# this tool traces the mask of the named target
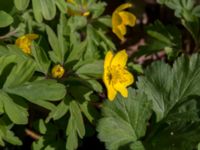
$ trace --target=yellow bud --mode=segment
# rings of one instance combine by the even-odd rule
[[[65,69],[64,71],[63,65],[62,67],[59,63],[58,65],[55,65],[52,69],[52,77],[55,78],[60,78],[64,75]]]
[[[84,16],[86,17],[90,15],[90,12],[88,11],[86,12],[84,12],[83,15]]]

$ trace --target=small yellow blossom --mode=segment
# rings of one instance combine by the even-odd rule
[[[67,0],[67,2],[71,3],[75,3],[74,0]]]
[[[74,10],[73,11],[70,7],[67,12],[70,16],[85,16],[86,17],[90,15],[90,13],[91,12],[87,11],[87,4],[85,4],[81,5],[77,3],[73,0],[67,0],[67,2],[71,4],[78,9]]]
[[[52,74],[53,78],[60,78],[64,75],[65,69],[64,71],[63,65],[62,67],[59,63],[58,65],[55,65],[52,69]]]
[[[86,17],[90,15],[90,12],[88,11],[85,12],[81,14]]]
[[[128,56],[125,50],[121,50],[114,56],[112,52],[113,51],[110,51],[106,54],[104,63],[104,67],[103,80],[107,89],[108,96],[108,100],[113,101],[118,91],[124,97],[128,97],[128,93],[127,86],[131,85],[134,81],[134,77],[133,76],[126,68],[126,64],[128,57]]]
[[[118,38],[123,41],[125,40],[124,35],[125,35],[127,31],[126,32],[126,27],[127,25],[133,27],[135,25],[136,21],[136,17],[132,13],[125,11],[124,10],[133,6],[132,5],[131,3],[126,3],[124,4],[123,4],[116,8],[117,9],[113,12],[112,17],[112,29],[113,33],[115,33]]]
[[[24,35],[18,38],[17,39],[15,42],[15,43],[18,47],[22,49],[23,52],[27,54],[31,54],[31,42],[39,37],[38,36],[37,34],[27,34],[25,35]]]

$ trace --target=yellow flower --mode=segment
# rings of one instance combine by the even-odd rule
[[[37,34],[27,34],[25,35],[24,35],[18,38],[17,39],[15,42],[15,43],[18,47],[22,49],[23,52],[27,54],[31,54],[31,42],[39,37],[38,36]]]
[[[86,17],[90,15],[90,12],[88,11],[84,12],[83,11],[82,16],[84,16]]]
[[[70,7],[67,12],[70,16],[85,16],[86,17],[90,15],[90,12],[86,10],[89,8],[87,8],[87,4],[79,5],[73,0],[67,0],[67,2],[71,4],[76,7],[77,7],[77,10],[72,10]]]
[[[75,3],[74,0],[67,0],[67,2],[71,3]]]
[[[64,75],[65,69],[64,71],[63,65],[62,67],[59,63],[58,65],[55,65],[52,69],[52,74],[53,78],[60,78]]]
[[[123,11],[126,9],[132,7],[132,4],[128,3],[124,3],[126,4],[123,4],[116,8],[117,9],[113,12],[112,17],[112,29],[113,33],[115,33],[118,38],[123,41],[125,40],[124,35],[125,35],[127,31],[126,32],[126,27],[127,25],[132,27],[134,26],[136,22],[136,18],[133,14],[126,11]]]
[[[106,54],[104,63],[104,67],[103,80],[107,89],[108,97],[108,98],[110,101],[114,100],[115,97],[118,91],[124,97],[128,97],[128,93],[127,86],[131,85],[134,81],[134,77],[133,76],[126,68],[126,64],[128,57],[128,56],[125,50],[121,50],[114,56],[112,52],[110,51]]]

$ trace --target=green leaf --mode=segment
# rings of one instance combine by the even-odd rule
[[[40,0],[32,0],[33,13],[35,18],[37,22],[41,23],[43,19],[42,13]]]
[[[152,31],[148,30],[150,31],[147,31],[148,34],[155,38],[160,39],[160,41],[168,44],[169,45],[171,45],[171,41],[167,38],[158,32]]]
[[[68,64],[72,63],[76,63],[80,60],[81,60],[85,51],[86,46],[86,42],[80,42],[82,43],[77,42],[73,44],[71,50],[71,51],[68,57],[67,58],[66,62],[65,63],[65,64],[69,63]]]
[[[14,66],[16,64],[15,59],[16,61],[17,57],[13,55],[9,56],[1,56],[0,58],[0,62],[1,66],[0,69],[0,74],[1,76],[6,66],[8,66],[8,65],[13,63]]]
[[[200,150],[200,142],[198,145],[198,150]]]
[[[6,27],[13,23],[13,19],[11,15],[10,15],[4,11],[0,11],[0,28]]]
[[[44,142],[44,138],[42,137],[40,138],[36,141],[33,142],[32,147],[33,150],[38,150],[43,148],[44,147],[44,143],[42,142]]]
[[[172,83],[172,79],[171,70],[170,66],[166,64],[163,62],[156,62],[145,70],[145,78],[139,79],[138,87],[139,86],[141,90],[143,86],[144,87],[144,91],[149,97],[149,99],[153,101],[153,110],[156,112],[157,118],[158,121],[164,117],[165,109],[166,109],[165,105],[165,101],[167,102],[169,99],[169,93],[170,87]],[[154,74],[153,71],[156,71]],[[148,81],[147,82],[147,83],[144,82]],[[166,86],[163,86],[164,85]],[[148,87],[145,87],[146,86]]]
[[[55,0],[40,0],[41,8],[42,13],[44,18],[47,20],[51,20],[55,17],[56,13],[56,9]]]
[[[5,146],[4,141],[2,140],[6,140],[5,141],[14,145],[22,145],[22,143],[20,139],[14,135],[13,131],[9,130],[11,129],[10,124],[11,126],[10,121],[7,121],[7,117],[1,117],[0,122],[0,144],[1,146]]]
[[[8,49],[4,46],[0,45],[0,56],[3,56],[8,54]]]
[[[53,80],[37,80],[39,81],[28,82],[21,85],[20,86],[6,89],[7,92],[21,96],[27,99],[28,100],[34,101],[43,100],[56,101],[62,99],[65,95],[66,93],[65,86],[59,83],[55,83],[57,82]]]
[[[73,122],[74,127],[78,133],[78,134],[82,139],[85,134],[85,129],[84,125],[83,120],[79,106],[77,103],[78,102],[72,101],[70,104],[69,108],[70,110],[71,118]]]
[[[39,45],[34,44],[34,46],[32,48],[32,55],[34,56],[36,63],[38,67],[38,69],[39,71],[45,73],[43,74],[47,75],[50,65],[50,63],[51,63],[43,49],[38,46]]]
[[[129,89],[128,91],[129,95],[127,99],[119,95],[117,97],[113,102],[107,101],[104,103],[103,108],[103,116],[104,116],[99,122],[97,127],[97,131],[99,132],[98,136],[100,140],[106,143],[106,148],[110,150],[116,150],[123,146],[129,146],[135,142],[140,138],[144,136],[146,131],[147,121],[150,117],[151,113],[151,108],[150,101],[148,101],[146,96],[142,93],[137,92],[130,88]]]
[[[75,127],[74,126],[74,122],[72,118],[72,116],[70,116],[68,124],[66,133],[68,137],[67,136],[66,149],[69,150],[73,150],[77,149],[78,145],[78,139]]]
[[[14,0],[14,3],[17,9],[21,11],[26,9],[28,7],[29,3],[30,0]]]
[[[138,141],[134,142],[134,143],[130,145],[131,150],[145,150],[145,149],[141,141]]]
[[[109,49],[115,50],[116,48],[114,44],[105,34],[102,30],[98,30],[96,31],[97,35],[99,35],[102,40],[107,44]]]
[[[38,128],[40,133],[43,134],[45,134],[47,130],[45,123],[43,120],[44,119],[39,119],[37,123]]]
[[[65,97],[64,100],[63,100],[58,104],[56,108],[49,113],[49,115],[46,120],[47,122],[52,118],[55,120],[57,120],[64,116],[68,111],[69,110],[69,106],[68,102],[69,104],[68,100],[69,101],[67,97]]]
[[[90,11],[94,12],[92,14],[92,18],[97,18],[101,15],[102,15],[105,9],[106,3],[102,2],[95,2],[97,3],[92,3],[90,7]]]
[[[67,39],[63,37],[66,36],[66,26],[67,22],[66,18],[62,13],[60,16],[60,22],[57,26],[58,41],[59,43],[60,49],[57,50],[59,54],[60,57],[61,55],[61,60],[62,64],[64,63],[67,50],[68,50],[69,45],[66,40]]]
[[[157,121],[159,121],[168,115],[168,114],[174,107],[176,105],[182,102],[183,102],[183,100],[189,96],[194,95],[200,95],[200,85],[198,81],[200,80],[200,72],[199,68],[200,64],[200,59],[199,55],[194,55],[190,58],[183,56],[181,57],[174,63],[173,68],[163,62],[156,62],[146,69],[145,74],[146,76],[139,79],[138,85],[140,89],[141,89],[147,94],[149,99],[152,100],[153,104],[153,109],[156,113],[157,119]]]
[[[94,60],[96,57],[96,59],[100,57],[99,56],[98,47],[100,42],[99,38],[100,38],[98,34],[96,32],[94,28],[90,25],[88,25],[87,28],[87,36],[85,41],[87,42],[87,47],[84,55],[84,59],[89,60]]]
[[[86,26],[87,25],[87,21],[86,17],[82,16],[74,16],[70,17],[67,24],[68,24],[72,33],[75,31],[80,29]]]
[[[156,0],[159,2],[157,3],[164,4],[168,7],[174,10],[175,12],[175,16],[180,18],[184,18],[184,20],[191,21],[193,21],[194,17],[192,13],[193,7],[194,9],[195,0]]]
[[[141,46],[139,51],[135,54],[138,57],[144,55],[149,55],[158,52],[167,48],[172,48],[173,51],[171,52],[176,53],[181,49],[181,34],[179,30],[176,27],[172,26],[165,26],[159,21],[155,21],[155,23],[151,25],[147,28],[147,32],[150,37],[151,37],[145,46]]]
[[[65,1],[61,0],[55,0],[55,2],[57,6],[62,13],[66,13],[67,7],[67,3]]]
[[[19,61],[18,57],[17,57],[13,55],[9,55],[7,56],[1,56],[0,59],[1,66],[0,69],[0,86],[1,88],[5,86],[6,86],[6,82],[8,82],[8,81],[12,75],[11,72],[13,72],[14,68],[16,68],[17,64],[17,61]],[[14,81],[10,84],[14,84],[19,82],[23,80],[23,77],[22,79],[18,79],[18,81]],[[26,75],[26,72],[25,73]]]
[[[199,141],[200,137],[200,126],[199,128],[200,122],[189,123],[179,122],[178,123],[174,123],[169,126],[164,128],[164,127],[160,130],[152,137],[151,137],[150,141],[145,144],[145,148],[148,150],[156,149],[165,150],[191,150],[195,149]]]
[[[13,68],[6,80],[4,84],[3,88],[14,87],[24,83],[25,82],[29,80],[32,76],[35,70],[35,65],[32,60],[23,60],[25,61],[21,61],[21,62],[16,64]]]
[[[7,114],[11,121],[15,123],[16,124],[27,124],[28,122],[28,113],[26,109],[22,106],[14,102],[12,98],[6,93],[1,90],[0,91],[0,101],[2,101],[4,106],[5,112]]]
[[[87,80],[87,81],[91,86],[94,91],[101,93],[103,92],[103,87],[102,86],[98,81],[94,80]]]
[[[131,69],[137,72],[138,73],[144,74],[142,73],[144,72],[142,66],[143,65],[132,63],[134,62],[132,62],[128,63],[129,70],[130,69]]]
[[[30,57],[23,52],[22,49],[21,49],[15,45],[7,45],[8,51],[7,50],[7,55],[15,55],[24,60],[30,59]]]
[[[98,117],[99,119],[99,114],[97,110],[94,108],[90,101],[86,101],[81,104],[80,105],[81,110],[83,113],[87,118],[90,122],[90,123],[94,123],[95,122]]]
[[[18,145],[18,146],[22,145],[22,141],[16,136],[14,134],[11,130],[7,130],[4,136],[3,137],[3,138],[5,141],[10,143],[14,145]]]
[[[195,16],[200,17],[200,5],[196,6],[192,11],[192,12]]]
[[[55,33],[50,27],[46,25],[46,30],[48,37],[49,42],[53,50],[53,52],[55,56],[56,58],[57,56],[58,62],[62,63],[62,59],[63,61],[62,57],[63,57],[61,53],[60,52],[60,48],[61,50],[59,43],[59,41]]]
[[[84,75],[92,77],[101,78],[103,73],[103,61],[101,60],[98,60],[91,62],[84,65],[77,69],[76,73],[79,75]]]
[[[56,108],[55,105],[48,101],[40,100],[27,99],[29,100],[29,101],[37,105],[47,109],[48,110],[52,111]]]
[[[182,25],[187,29],[192,36],[195,42],[195,44],[197,44],[198,46],[200,36],[199,35],[200,29],[199,25],[200,27],[200,23],[199,19],[195,19],[193,22],[189,22],[184,20],[180,20],[182,21]]]
[[[90,96],[93,92],[90,88],[82,85],[71,85],[69,89],[68,90],[71,96],[81,103],[87,100],[90,100]]]
[[[106,26],[111,28],[112,26],[111,17],[109,16],[105,16],[98,18],[98,22]]]

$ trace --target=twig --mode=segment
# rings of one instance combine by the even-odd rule
[[[16,35],[17,29],[16,29],[12,31],[11,31],[6,34],[2,36],[0,36],[0,40],[2,40],[14,35],[15,33]]]
[[[41,136],[38,134],[29,129],[25,129],[25,133],[29,136],[35,140],[38,140]]]

